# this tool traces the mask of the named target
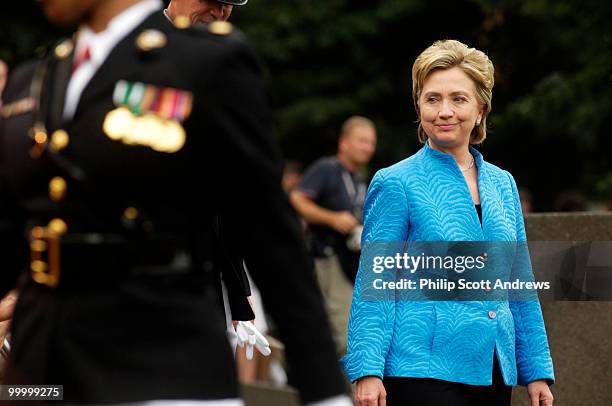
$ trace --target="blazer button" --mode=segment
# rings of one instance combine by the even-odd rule
[[[61,177],[55,177],[50,180],[49,185],[49,195],[50,199],[57,202],[61,201],[65,196],[67,187],[67,182]]]
[[[491,319],[495,319],[497,315],[495,311],[491,310],[488,313],[489,318]]]

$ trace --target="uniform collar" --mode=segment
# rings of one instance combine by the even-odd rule
[[[172,19],[167,12],[167,9],[164,9],[163,12],[163,14],[170,23],[173,23],[173,20]]]
[[[136,27],[142,23],[150,14],[162,8],[163,3],[159,0],[142,0],[114,17],[109,22],[105,30],[95,33],[86,25],[81,26],[78,33],[75,56],[86,46],[89,46],[91,51],[91,59],[97,68],[100,66],[115,46]]]

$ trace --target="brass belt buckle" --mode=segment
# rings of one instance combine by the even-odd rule
[[[30,241],[30,245],[31,259],[30,268],[32,279],[36,282],[54,288],[58,286],[61,270],[61,238],[67,231],[67,224],[62,220],[57,218],[50,221],[46,227],[37,226],[31,230]]]

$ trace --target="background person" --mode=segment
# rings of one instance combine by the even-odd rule
[[[221,218],[216,218],[214,226],[217,246],[215,250],[217,254],[214,262],[216,278],[218,279],[216,296],[225,311],[227,332],[232,347],[236,353],[238,375],[243,382],[253,381],[259,358],[247,359],[248,348],[238,348],[239,338],[236,330],[246,328],[258,330],[265,334],[267,330],[267,324],[265,320],[254,321],[255,317],[254,311],[258,310],[259,317],[265,317],[262,309],[252,309],[251,303],[256,302],[261,306],[258,289],[252,284],[246,270],[242,256],[231,245]],[[167,19],[175,24],[178,16],[187,17],[191,24],[208,23],[219,21],[227,21],[231,14],[234,5],[245,5],[248,0],[171,0],[168,6],[163,12]],[[250,326],[237,326],[241,323],[250,323]],[[262,338],[262,344],[268,345],[267,341]],[[270,355],[266,348],[264,356]]]
[[[239,6],[247,4],[248,0],[171,0],[167,9],[163,11],[170,19],[174,20],[178,16],[187,16],[192,24],[203,23],[210,23],[216,21],[226,21],[230,16],[234,6]]]
[[[553,398],[548,386],[554,381],[553,367],[539,301],[504,301],[466,302],[456,301],[362,300],[362,281],[368,265],[361,263],[352,302],[347,354],[343,360],[345,370],[351,381],[357,381],[355,395],[358,406],[402,405],[509,406],[513,384],[527,385],[532,405],[552,405]],[[507,172],[487,162],[471,144],[479,144],[486,138],[486,120],[490,111],[494,76],[493,64],[484,53],[453,40],[437,41],[418,56],[412,70],[414,104],[419,118],[418,138],[425,145],[416,154],[377,173],[371,184],[365,206],[364,242],[375,243],[406,241],[525,241],[526,237],[518,191],[513,177]]]
[[[570,190],[572,191],[565,191],[559,194],[555,200],[555,211],[562,212],[579,212],[587,210],[587,200],[584,195],[577,191]]]
[[[287,345],[287,355],[304,401],[311,402],[332,398],[342,401],[343,384],[321,298],[300,236],[301,230],[280,186],[280,155],[271,135],[269,115],[255,56],[238,35],[201,30],[180,31],[167,24],[158,0],[47,0],[40,3],[51,21],[81,25],[75,43],[67,39],[52,49],[39,67],[35,82],[41,86],[33,138],[23,137],[22,114],[9,115],[0,126],[0,205],[0,251],[5,260],[0,278],[0,294],[6,293],[23,276],[14,313],[11,371],[6,383],[63,384],[65,403],[116,403],[189,399],[205,405],[241,405],[232,358],[223,329],[216,323],[222,317],[207,292],[213,218],[229,211],[228,232],[249,263],[254,277]],[[18,99],[22,86],[6,88],[7,103]],[[174,127],[174,134],[161,130]]]
[[[311,252],[314,258],[318,282],[326,301],[326,306],[331,322],[339,352],[343,354],[346,348],[346,333],[354,278],[358,266],[359,250],[357,246],[351,244],[360,237],[363,204],[367,188],[365,178],[361,172],[369,162],[375,151],[377,137],[374,123],[365,117],[355,116],[346,120],[342,126],[336,155],[319,159],[306,169],[302,181],[290,194],[292,204],[307,223],[311,234]]]
[[[523,215],[528,214],[533,212],[533,203],[532,194],[530,190],[524,187],[519,187],[519,193],[522,211]]]
[[[8,76],[8,65],[4,61],[0,59],[0,109],[2,106],[2,94],[6,84]]]

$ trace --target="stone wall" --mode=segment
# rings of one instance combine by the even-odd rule
[[[559,301],[543,303],[542,307],[555,369],[556,381],[552,388],[556,406],[612,405],[612,302],[578,302]],[[612,241],[612,213],[589,213],[568,213],[532,214],[525,218],[527,234],[530,241]],[[513,406],[530,406],[525,388],[515,388],[513,396]]]

